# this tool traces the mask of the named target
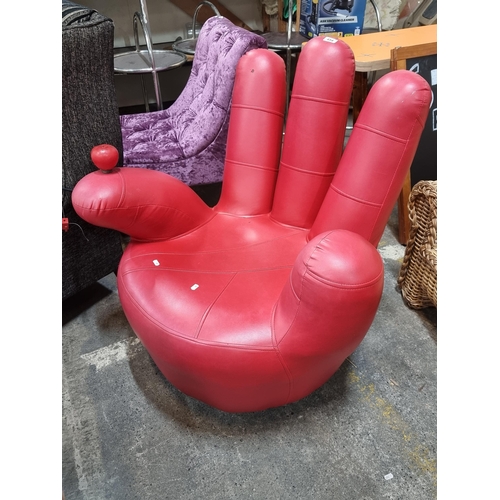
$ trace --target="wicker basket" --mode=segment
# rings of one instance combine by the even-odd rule
[[[437,181],[420,181],[412,189],[409,199],[408,206],[411,225],[409,238],[401,268],[399,273],[398,282],[403,298],[408,306],[415,309],[420,309],[428,307],[437,307]]]

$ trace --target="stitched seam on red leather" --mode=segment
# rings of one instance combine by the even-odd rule
[[[211,304],[207,307],[199,322],[194,338],[198,339],[205,322],[214,306],[227,289],[232,282],[239,273],[234,273],[232,277],[223,288],[220,292],[214,299]]]
[[[299,297],[290,282],[290,286],[293,293],[297,300],[297,306],[295,310],[294,316],[290,323],[290,324],[287,330],[283,335],[279,343],[276,339],[275,331],[273,326],[274,322],[275,312],[277,308],[277,302],[274,306],[271,319],[272,341],[273,345],[279,350],[279,345],[284,339],[294,323],[297,316],[300,305],[300,301]],[[291,281],[291,277],[292,273],[290,273],[289,281]],[[302,287],[302,281],[301,284]]]
[[[333,287],[341,288],[348,291],[356,291],[365,288],[367,288],[378,282],[383,274],[383,271],[381,272],[372,280],[357,284],[350,284],[331,281],[321,277],[313,272],[312,270],[308,269],[308,271],[304,274],[308,274],[312,278],[319,282],[329,285]]]
[[[283,166],[284,167],[297,172],[316,176],[323,177],[332,177],[333,179],[334,173],[330,172],[323,173],[299,168],[288,164],[282,161],[280,163],[280,170]]]
[[[122,173],[121,169],[119,169],[119,173],[122,184],[122,191],[120,199],[118,205],[118,207],[120,207],[125,198],[125,181],[123,177],[123,173]]]
[[[265,108],[252,105],[252,106],[240,104],[233,104],[231,107],[232,110],[237,109],[246,109],[254,111],[259,111],[275,115],[279,117],[284,117],[284,113],[280,112],[279,112]]]
[[[379,208],[383,205],[381,203],[377,203],[371,202],[355,197],[344,192],[337,187],[332,184],[331,184],[329,188],[338,193],[344,197],[360,203],[365,205],[372,206],[378,208]]]
[[[277,167],[275,167],[267,168],[260,165],[247,163],[229,159],[230,158],[226,158],[226,163],[228,162],[236,165],[240,165],[246,167],[251,168],[268,171],[275,172],[279,171]]]
[[[211,347],[221,347],[233,349],[238,349],[250,351],[259,351],[272,352],[276,350],[273,346],[266,347],[254,346],[249,347],[247,344],[233,344],[210,341],[197,339],[190,336],[187,336],[175,330],[169,328],[167,329],[164,324],[159,322],[153,317],[145,311],[143,307],[136,301],[126,288],[123,292],[127,292],[128,297],[134,304],[134,306],[141,310],[145,318],[146,318],[153,323],[159,328],[163,330],[167,335],[171,335],[180,339],[200,345],[201,344]]]
[[[164,271],[170,271],[190,273],[195,272],[199,274],[230,274],[237,273],[242,274],[266,272],[273,271],[277,271],[285,269],[291,269],[293,265],[288,265],[260,268],[250,268],[245,270],[237,269],[213,269],[203,270],[192,268],[187,268],[181,269],[178,267],[168,267],[163,265],[157,266],[153,263],[150,265],[145,265],[124,271],[123,274],[130,274],[143,271],[154,270],[157,272]],[[166,255],[170,254],[163,254],[155,253],[157,254],[149,254],[153,256]],[[139,257],[136,256],[126,261],[134,260]],[[144,255],[140,257],[146,256]]]
[[[356,128],[371,132],[380,136],[393,140],[402,144],[403,144],[407,143],[408,139],[398,137],[391,134],[386,133],[374,128],[364,124],[357,122],[355,126]]]
[[[277,307],[277,303],[275,303],[271,316],[271,335],[273,347],[281,364],[289,382],[289,388],[288,393],[286,397],[286,405],[290,400],[291,395],[293,387],[293,378],[291,372],[287,366],[282,354],[279,348],[279,344],[276,340],[274,325],[274,320]],[[282,339],[286,336],[286,333]]]
[[[299,94],[293,94],[292,92],[292,98],[297,99],[308,101],[323,103],[334,105],[340,105],[345,106],[345,105],[350,103],[350,101],[349,100],[345,101],[331,100],[322,98],[315,97]]]
[[[276,349],[280,356],[280,361],[282,357],[281,352],[279,349],[279,344],[283,341],[290,330],[295,321],[297,317],[301,302],[300,298],[302,293],[303,285],[307,271],[302,275],[300,286],[300,291],[297,295],[292,285],[291,288],[298,301],[295,311],[294,316],[287,331],[282,337],[279,343],[276,343]],[[291,374],[286,366],[284,359],[283,358],[282,363],[287,372],[287,374],[290,373],[290,385],[289,383],[290,388],[289,393],[287,397],[286,404],[290,403],[290,397],[293,391],[293,379]],[[308,268],[308,264],[318,247],[326,237],[326,235],[316,246],[314,250],[311,253],[307,262],[305,265],[306,271]],[[290,274],[290,281],[291,279],[291,272]],[[273,337],[273,342],[275,340]]]

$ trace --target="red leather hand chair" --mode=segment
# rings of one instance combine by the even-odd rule
[[[284,139],[285,66],[281,58],[271,51],[256,48],[242,57],[237,68],[230,120],[222,191],[219,203],[210,209],[187,185],[162,172],[132,168],[112,168],[117,160],[105,147],[93,148],[94,161],[101,170],[87,175],[73,191],[73,203],[82,219],[129,234],[131,239],[120,263],[117,277],[120,300],[130,324],[165,377],[182,392],[227,412],[250,412],[283,405],[303,398],[327,381],[361,342],[373,322],[383,290],[383,262],[376,249],[415,153],[430,104],[431,89],[421,76],[405,70],[388,73],[372,87],[343,153],[343,143],[354,74],[354,60],[350,48],[342,41],[319,37],[307,42],[298,61]]]

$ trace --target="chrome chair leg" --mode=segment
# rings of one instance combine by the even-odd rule
[[[140,23],[145,37],[148,54],[149,56],[157,106],[157,110],[162,110],[163,108],[161,92],[158,75],[156,69],[151,34],[149,26],[149,20],[146,1],[144,0],[140,0],[141,13],[134,13],[133,24],[135,43],[137,52],[140,52],[140,47],[138,33],[138,23]],[[149,111],[149,103],[147,99],[147,94],[144,82],[142,80],[143,91],[146,101],[146,110]]]

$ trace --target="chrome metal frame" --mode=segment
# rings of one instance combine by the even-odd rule
[[[382,30],[382,26],[380,12],[377,5],[374,0],[370,0],[370,2],[372,5],[374,9],[376,16],[377,20],[378,30],[380,33]]]
[[[192,27],[193,39],[197,39],[196,30],[196,21],[199,10],[205,5],[209,6],[213,10],[217,17],[222,17],[219,11],[215,6],[214,4],[209,1],[203,0],[197,7],[193,16]]]
[[[160,86],[154,58],[152,39],[149,24],[149,18],[147,8],[146,0],[140,0],[140,12],[135,12],[133,18],[133,26],[136,51],[141,53],[138,32],[138,24],[139,22],[143,31],[150,60],[152,74],[157,105],[157,110],[163,110],[163,104]],[[149,101],[143,75],[141,75],[141,80],[142,86],[146,109],[149,113]]]
[[[196,48],[196,41],[198,37],[196,30],[198,11],[205,5],[210,7],[214,12],[217,17],[223,17],[213,3],[209,1],[202,1],[197,7],[194,13],[192,23],[192,37],[184,39],[179,39],[173,44],[172,48],[177,51],[189,55],[194,56]]]

